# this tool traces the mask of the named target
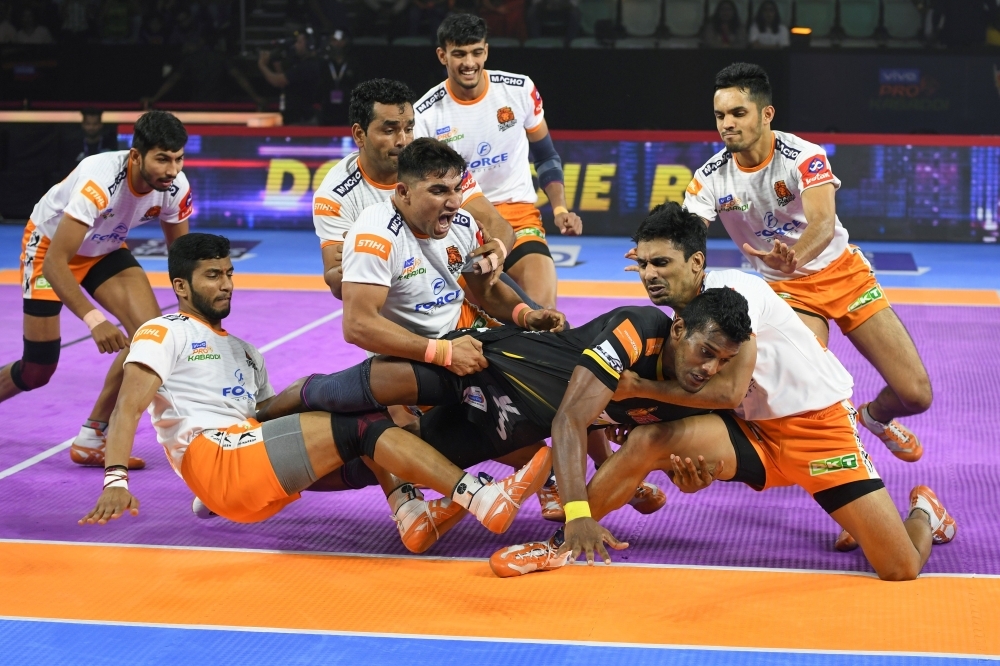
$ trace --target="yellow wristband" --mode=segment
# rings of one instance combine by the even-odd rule
[[[569,211],[566,207],[562,206],[555,206],[557,207],[553,207],[553,213],[554,215],[565,214],[569,212]]]
[[[591,511],[588,501],[573,501],[565,504],[564,509],[567,523],[578,518],[587,517],[591,517]]]

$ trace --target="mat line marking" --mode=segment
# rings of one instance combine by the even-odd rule
[[[488,558],[369,553],[264,549],[225,547],[168,545],[50,540],[16,539],[0,538],[0,545],[11,544],[91,547],[111,547],[221,553],[334,557],[358,559],[393,559],[431,562],[487,562]],[[732,572],[829,575],[839,575],[877,578],[875,573],[862,571],[723,566],[703,565],[614,562],[614,567],[719,571]],[[943,573],[929,572],[921,573],[919,577],[936,578],[999,579],[999,574],[955,573]],[[578,561],[572,566],[590,566],[584,561]]]
[[[343,308],[315,320],[257,349],[263,354],[294,339],[315,328],[343,316]],[[75,438],[74,437],[48,449],[26,460],[0,471],[0,480],[1,480],[38,463],[70,447]]]
[[[420,640],[435,641],[456,641],[476,643],[513,643],[535,645],[560,645],[602,648],[677,650],[724,652],[772,653],[892,657],[955,658],[962,659],[1000,661],[1000,656],[969,653],[880,651],[862,651],[724,646],[675,644],[657,644],[547,639],[503,638],[451,635],[435,635],[382,632],[356,632],[332,630],[272,628],[225,625],[205,625],[112,621],[60,618],[28,617],[0,615],[0,621],[71,624],[188,630],[223,631],[250,633],[352,637]]]

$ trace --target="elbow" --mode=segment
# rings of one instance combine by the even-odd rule
[[[362,330],[363,327],[359,326],[355,322],[351,322],[346,316],[344,320],[343,334],[345,342],[364,348],[362,342],[364,338]]]
[[[330,289],[335,298],[339,300],[343,300],[342,295],[342,281],[340,277],[339,269],[334,269],[325,273],[324,274],[324,280]]]

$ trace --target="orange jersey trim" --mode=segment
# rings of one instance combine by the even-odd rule
[[[390,184],[388,185],[377,182],[368,176],[362,166],[360,155],[357,162],[358,168],[364,180],[374,187],[378,189],[387,191],[395,189],[397,183]]]
[[[542,119],[544,120],[534,127],[530,129],[525,130],[527,134],[532,134],[538,131],[544,127],[545,125],[544,119]]]
[[[757,166],[748,168],[740,165],[738,160],[734,154],[734,162],[739,170],[745,173],[753,173],[762,170],[772,161],[774,155],[776,137],[772,144],[770,151],[766,159]]]
[[[485,85],[483,92],[473,100],[467,101],[460,99],[453,94],[450,84],[450,79],[445,81],[445,87],[448,94],[455,102],[461,105],[470,106],[482,101],[486,95],[489,89],[489,75],[487,70],[483,70]]]
[[[345,241],[329,240],[325,240],[321,242],[321,249],[325,248],[332,245],[342,245]]]

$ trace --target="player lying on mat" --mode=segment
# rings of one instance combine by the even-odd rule
[[[104,489],[94,507],[79,523],[104,523],[127,512],[138,514],[139,501],[129,492],[127,462],[140,415],[146,407],[172,467],[211,511],[236,522],[263,521],[300,497],[300,492],[346,463],[367,455],[393,473],[431,487],[473,512],[487,528],[500,534],[511,524],[522,498],[534,493],[549,473],[549,449],[541,450],[528,466],[500,482],[485,481],[465,473],[417,437],[395,426],[385,413],[344,416],[312,411],[259,424],[253,417],[257,408],[265,408],[274,396],[261,354],[253,346],[227,333],[220,324],[229,313],[233,288],[229,241],[225,237],[191,233],[175,241],[168,258],[169,273],[179,304],[179,314],[155,318],[140,327],[133,340],[125,366],[123,385],[110,421]],[[426,513],[412,511],[410,529],[425,530]]]
[[[746,297],[755,338],[743,351],[757,351],[752,373],[728,396],[705,390],[691,395],[679,381],[652,381],[626,373],[621,383],[587,386],[566,393],[553,424],[554,465],[566,502],[567,524],[547,542],[534,542],[500,550],[491,557],[491,568],[502,577],[558,568],[584,554],[592,563],[595,550],[609,564],[605,543],[619,549],[626,547],[596,521],[625,503],[633,484],[655,469],[665,470],[682,492],[701,490],[715,479],[744,482],[756,490],[799,484],[843,527],[853,534],[881,579],[906,581],[917,576],[929,556],[932,543],[946,543],[955,536],[955,523],[930,489],[920,485],[911,490],[909,516],[902,522],[856,431],[857,413],[850,401],[854,380],[789,307],[762,279],[736,270],[705,272],[706,228],[698,216],[671,202],[655,208],[636,231],[636,258],[642,281],[652,302],[683,310],[702,290],[725,286]],[[665,400],[689,406],[735,408],[733,414],[721,412],[634,428],[620,450],[585,484],[584,431],[616,388],[619,395]]]
[[[530,448],[534,454],[551,432],[559,403],[600,389],[604,398],[586,427],[602,429],[609,424],[635,425],[673,420],[708,412],[699,406],[685,407],[646,397],[623,400],[612,399],[613,388],[624,368],[648,379],[677,378],[685,391],[727,394],[735,406],[754,366],[753,348],[745,355],[740,349],[751,336],[746,299],[730,289],[710,289],[695,299],[673,320],[656,307],[621,307],[575,329],[558,333],[530,332],[510,326],[452,333],[449,337],[468,336],[480,345],[489,367],[461,377],[437,365],[380,356],[334,374],[312,376],[295,382],[257,413],[262,422],[291,413],[314,410],[361,413],[394,404],[439,405],[420,417],[414,432],[461,468]],[[445,532],[460,509],[443,501],[434,505],[432,520],[438,537]],[[628,489],[632,496],[641,478]]]

